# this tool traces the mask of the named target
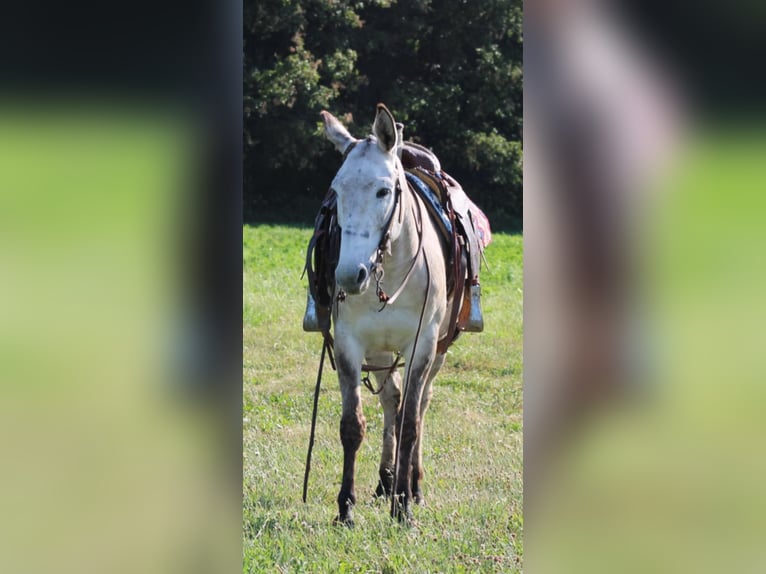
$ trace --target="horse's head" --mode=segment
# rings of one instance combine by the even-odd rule
[[[341,229],[341,247],[335,275],[337,286],[348,294],[359,294],[367,289],[372,269],[376,262],[379,248],[386,249],[386,244],[395,238],[398,227],[394,216],[401,187],[402,167],[397,155],[398,147],[401,143],[401,132],[392,115],[384,105],[378,104],[373,127],[373,135],[361,140],[354,139],[342,124],[329,112],[321,111],[325,135],[344,156],[345,160],[331,184],[337,195],[337,209],[338,223]]]

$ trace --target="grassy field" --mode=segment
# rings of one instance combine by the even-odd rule
[[[368,433],[358,455],[356,529],[332,526],[341,475],[342,451],[339,438],[340,398],[336,374],[327,367],[319,401],[317,430],[307,504],[301,502],[302,481],[310,426],[312,399],[322,337],[301,330],[307,280],[300,278],[310,230],[267,225],[244,228],[243,268],[244,280],[243,469],[243,572],[520,572],[522,565],[522,237],[497,233],[486,253],[492,271],[482,273],[485,332],[463,335],[449,351],[447,362],[436,380],[434,395],[426,420],[424,451],[426,506],[415,508],[415,528],[405,528],[390,520],[387,504],[374,499],[382,432],[382,411],[376,397],[362,390]]]

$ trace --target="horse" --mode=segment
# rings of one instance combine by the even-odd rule
[[[332,296],[335,359],[342,400],[340,436],[344,454],[342,480],[338,498],[337,523],[353,527],[353,510],[355,503],[355,459],[366,432],[366,423],[361,404],[361,381],[363,370],[374,374],[384,415],[383,441],[376,496],[392,496],[391,517],[408,524],[413,518],[413,503],[423,504],[423,464],[422,453],[424,420],[433,392],[432,381],[444,363],[452,309],[464,300],[448,293],[446,248],[420,197],[409,188],[399,154],[403,145],[401,127],[383,104],[378,104],[370,136],[356,140],[336,117],[326,111],[321,111],[325,136],[343,156],[343,163],[330,185],[337,198],[337,223],[340,235],[340,248],[334,273],[335,287]],[[397,369],[399,356],[405,360],[403,378]],[[393,294],[386,294],[383,285]]]

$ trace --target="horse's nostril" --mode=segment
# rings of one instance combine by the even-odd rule
[[[357,276],[357,283],[360,284],[364,282],[364,281],[367,277],[367,272],[366,268],[362,267],[362,269],[361,267]]]

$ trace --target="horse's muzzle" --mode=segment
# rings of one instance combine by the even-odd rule
[[[369,269],[364,264],[360,264],[355,268],[340,268],[336,269],[335,277],[337,286],[349,295],[360,294],[366,290],[369,284]]]

